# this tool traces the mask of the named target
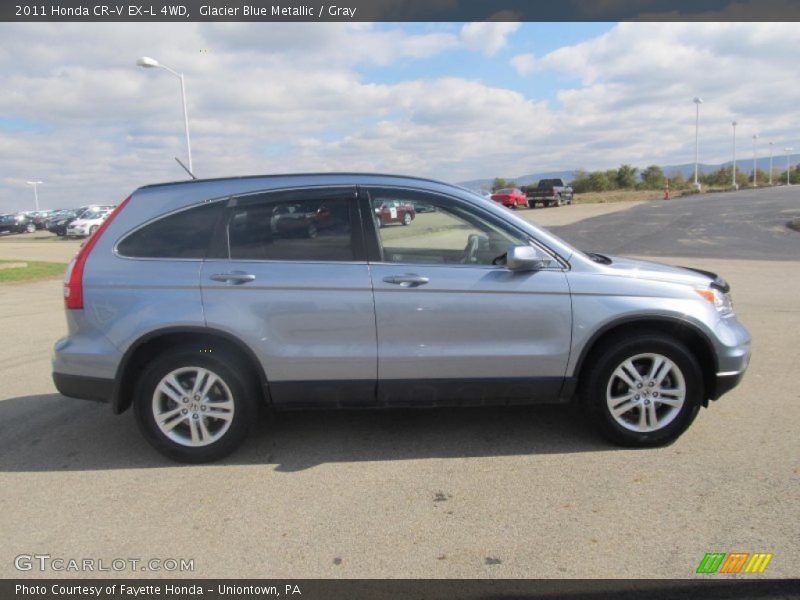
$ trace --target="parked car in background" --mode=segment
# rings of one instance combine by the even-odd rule
[[[316,237],[320,229],[324,229],[333,225],[333,220],[331,212],[324,202],[311,202],[307,203],[295,203],[278,206],[273,210],[270,224],[272,233],[285,234],[294,234],[310,238]]]
[[[91,206],[82,211],[79,216],[66,226],[66,237],[82,237],[91,236],[100,226],[108,215],[114,208],[113,206]]]
[[[416,216],[416,210],[414,205],[398,200],[386,200],[375,203],[374,212],[381,227],[391,224],[395,224],[399,223],[406,226],[410,225]]]
[[[561,206],[565,204],[571,204],[573,199],[573,189],[558,177],[553,179],[541,179],[536,187],[527,188],[526,194],[527,200],[527,204],[530,208],[534,208],[538,202],[544,207],[553,206]]]
[[[33,220],[28,217],[23,213],[16,214],[10,214],[0,215],[0,233],[32,233],[36,231],[36,226]]]
[[[194,181],[144,187],[134,191],[85,243],[66,270],[63,293],[69,333],[54,345],[52,378],[63,395],[106,402],[117,415],[132,407],[143,436],[164,455],[187,462],[215,461],[234,450],[257,422],[260,409],[476,406],[574,402],[604,436],[622,446],[653,447],[672,443],[690,426],[700,409],[735,387],[743,377],[750,359],[750,335],[735,316],[728,284],[715,273],[581,251],[524,219],[461,188],[429,180],[384,175],[300,174]],[[281,207],[324,203],[337,223],[310,239],[271,231],[271,219]],[[395,201],[394,210],[420,202],[436,207],[428,222],[382,229],[374,209]]]
[[[26,211],[22,214],[28,219],[33,222],[37,230],[45,228],[46,217],[52,211]]]
[[[491,199],[509,208],[515,209],[521,206],[527,206],[527,200],[525,194],[518,188],[504,188],[499,190],[498,190],[491,195]]]
[[[81,212],[87,208],[87,207],[76,209],[63,209],[55,212],[47,221],[46,226],[47,230],[59,236],[65,236],[67,227],[72,221],[76,219]]]

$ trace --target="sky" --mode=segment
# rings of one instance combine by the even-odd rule
[[[800,149],[800,80],[796,77],[800,27],[789,23],[538,23],[486,22],[478,23],[0,23],[0,213],[33,209],[33,190],[25,181],[39,179],[40,208],[72,207],[92,203],[117,203],[141,185],[186,178],[173,156],[187,162],[179,80],[164,70],[137,68],[136,58],[148,55],[185,75],[195,174],[200,178],[310,171],[366,171],[424,176],[451,182],[561,170],[694,162],[695,95],[705,99],[700,109],[700,161],[719,164],[732,158],[732,120],[737,120],[737,158],[752,159],[752,135],[759,134],[757,151],[764,157],[772,140],[776,157],[789,145]]]

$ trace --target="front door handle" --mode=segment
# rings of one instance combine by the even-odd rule
[[[210,275],[210,279],[215,281],[231,283],[231,284],[238,285],[254,281],[256,279],[255,275],[239,271]]]
[[[383,281],[390,284],[400,285],[402,287],[416,287],[427,284],[429,282],[429,278],[412,274],[404,274],[406,275],[388,276],[383,278]]]

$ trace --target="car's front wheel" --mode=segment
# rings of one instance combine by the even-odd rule
[[[223,352],[215,353],[205,348],[187,346],[171,349],[159,355],[144,371],[135,390],[135,412],[140,429],[147,441],[163,454],[175,460],[191,463],[211,462],[228,455],[244,441],[257,414],[256,390],[251,377],[237,365],[237,361]]]
[[[624,446],[651,447],[672,443],[692,424],[702,402],[703,384],[702,374],[694,355],[680,341],[658,333],[616,339],[593,357],[595,361],[590,368],[582,385],[584,398],[599,430],[610,441]]]
[[[412,218],[410,213],[405,213],[402,222],[403,225],[406,226],[410,225],[412,221]]]

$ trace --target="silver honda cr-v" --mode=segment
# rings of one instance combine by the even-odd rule
[[[616,444],[654,447],[674,441],[692,422],[701,407],[737,385],[749,362],[750,336],[733,314],[728,284],[713,273],[581,252],[509,211],[466,190],[434,181],[385,175],[314,174],[204,180],[142,187],[125,200],[83,247],[66,272],[64,292],[69,335],[56,343],[53,362],[55,385],[63,395],[110,403],[115,414],[132,406],[143,434],[154,447],[174,459],[198,463],[220,458],[242,443],[262,405],[278,410],[318,407],[360,408],[581,402],[600,431]]]

